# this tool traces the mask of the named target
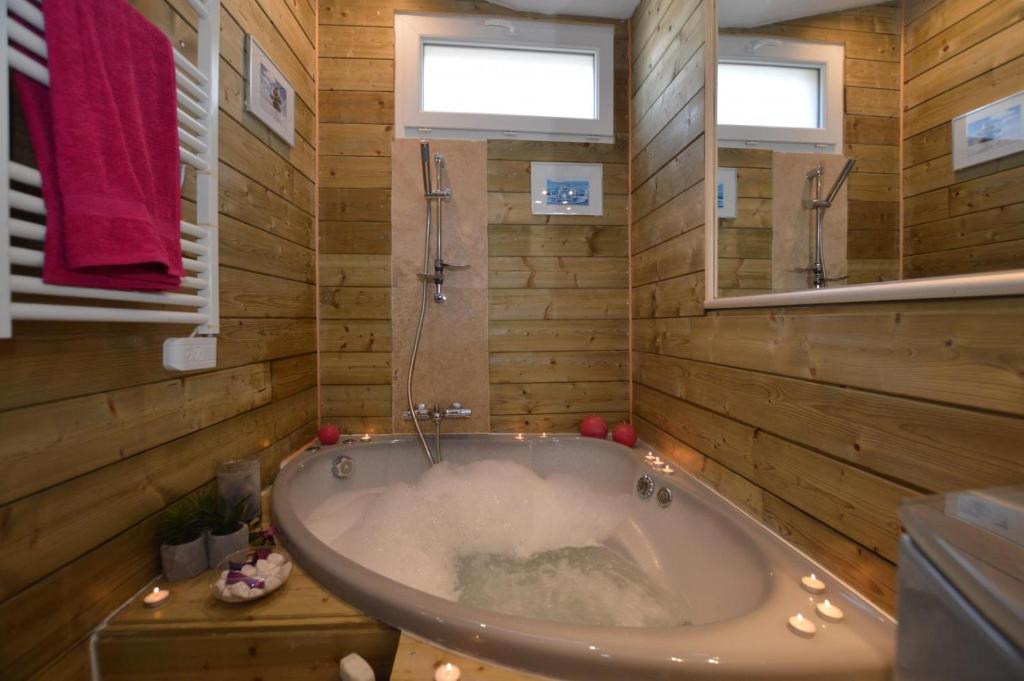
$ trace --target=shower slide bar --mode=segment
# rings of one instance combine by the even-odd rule
[[[43,60],[47,57],[46,41],[38,35],[46,30],[42,11],[29,0],[0,0],[0,97],[0,121],[4,122],[0,137],[0,237],[0,338],[10,338],[13,320],[161,323],[195,325],[193,335],[216,335],[219,330],[218,233],[218,85],[220,0],[186,0],[195,13],[198,31],[198,60],[195,64],[175,48],[174,59],[177,80],[178,132],[181,162],[194,170],[196,179],[195,222],[181,221],[181,244],[187,276],[182,279],[182,292],[140,292],[51,285],[41,280],[46,209],[39,194],[42,183],[39,171],[11,160],[9,93],[11,86],[8,69],[12,69],[48,86],[49,72]],[[67,299],[89,301],[89,305],[77,305]],[[128,303],[132,306],[96,304],[101,303]],[[14,296],[33,296],[29,302]],[[22,268],[16,274],[10,267]]]

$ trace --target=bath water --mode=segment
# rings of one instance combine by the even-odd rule
[[[523,465],[506,461],[485,460],[462,465],[446,462],[431,468],[417,481],[330,497],[307,518],[307,525],[323,541],[348,558],[373,571],[427,593],[493,611],[557,621],[616,626],[673,626],[686,622],[687,613],[635,564],[605,546],[628,517],[629,494],[602,494],[574,477],[555,475],[545,478]]]

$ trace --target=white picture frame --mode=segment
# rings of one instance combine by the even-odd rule
[[[719,167],[717,171],[716,202],[717,218],[722,219],[735,219],[737,215],[737,195],[738,177],[736,168]]]
[[[953,170],[959,170],[1013,154],[1024,152],[1024,92],[1018,92],[952,119]]]
[[[273,62],[251,34],[247,34],[245,44],[246,70],[245,109],[266,125],[278,136],[290,146],[294,146],[296,97],[294,88]]]
[[[603,165],[547,162],[531,162],[531,193],[532,215],[576,215],[599,216],[603,215]]]

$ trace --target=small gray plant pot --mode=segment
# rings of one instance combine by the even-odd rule
[[[205,531],[207,560],[209,568],[215,568],[232,553],[247,548],[249,544],[249,527],[243,523],[239,523],[238,529],[233,533],[225,535],[216,535],[209,530]]]
[[[205,571],[207,566],[206,543],[204,537],[201,535],[194,540],[185,544],[175,545],[162,544],[160,548],[161,562],[164,576],[167,581],[173,582],[188,579]]]

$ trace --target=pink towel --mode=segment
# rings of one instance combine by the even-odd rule
[[[166,36],[123,0],[52,0],[43,3],[51,84],[48,88],[20,74],[14,75],[42,178],[47,221],[43,278],[47,283],[101,288],[164,290],[177,289],[184,274],[180,244],[180,187],[175,70],[171,45]]]

